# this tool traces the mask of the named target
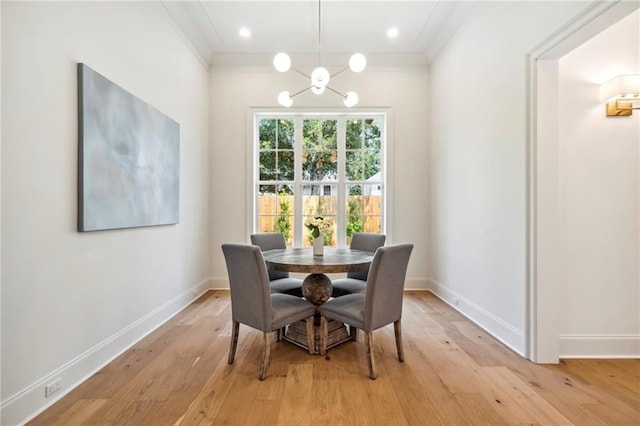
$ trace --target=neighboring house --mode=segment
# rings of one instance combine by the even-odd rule
[[[371,185],[365,185],[364,188],[364,194],[362,195],[373,196],[380,196],[381,194],[381,188],[379,184],[375,184]],[[370,177],[367,181],[372,182],[381,182],[382,179],[381,172],[379,172],[374,175]]]

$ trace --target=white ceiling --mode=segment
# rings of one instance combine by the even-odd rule
[[[302,62],[317,58],[319,39],[320,35],[320,50],[324,62],[333,57],[342,62],[344,57],[356,52],[364,53],[372,65],[427,64],[431,62],[459,27],[473,5],[473,1],[431,0],[390,1],[342,0],[322,0],[320,4],[320,34],[318,33],[318,20],[319,4],[317,0],[252,1],[244,0],[202,0],[198,1],[162,1],[163,5],[205,63],[209,65],[237,64],[270,65],[269,57],[280,51],[288,52],[295,61]],[[394,39],[389,39],[385,33],[391,27],[396,27],[400,34]],[[252,33],[250,38],[244,39],[238,34],[241,27],[247,27]]]

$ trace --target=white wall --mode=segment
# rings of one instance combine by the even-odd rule
[[[559,245],[561,258],[562,284],[559,309],[560,357],[640,357],[640,207],[640,114],[637,110],[631,117],[605,117],[604,105],[600,100],[600,84],[617,75],[640,73],[640,11],[636,11],[559,60],[559,201],[560,222]]]
[[[56,3],[2,2],[2,422],[3,426],[16,424],[43,408],[192,300],[196,294],[209,287],[209,278],[208,74],[179,36],[161,6],[155,3],[102,3],[86,2]],[[77,61],[86,64],[180,123],[181,177],[180,221],[179,225],[84,233],[76,233],[77,149]],[[45,401],[44,385],[61,376],[63,390]]]
[[[425,288],[427,272],[426,266],[427,252],[427,118],[428,76],[426,68],[409,68],[383,69],[370,68],[359,74],[345,73],[335,78],[334,88],[341,91],[354,90],[359,94],[360,103],[351,110],[363,110],[374,107],[391,107],[393,117],[393,133],[390,137],[390,149],[394,152],[387,170],[392,170],[392,186],[387,194],[393,199],[389,207],[388,242],[413,242],[415,246],[409,266],[407,281],[407,288]],[[244,67],[221,67],[213,69],[211,77],[211,197],[215,216],[211,229],[211,261],[215,287],[226,287],[226,269],[220,246],[223,242],[246,242],[250,232],[246,215],[250,208],[248,197],[250,172],[247,168],[247,157],[250,153],[249,112],[250,107],[272,107],[276,110],[285,110],[276,103],[277,94],[283,90],[294,91],[308,83],[297,73],[280,74],[269,68],[259,69]],[[320,108],[324,110],[332,108],[344,109],[341,98],[328,92],[320,96],[306,93],[296,97],[294,106],[307,109]]]
[[[526,218],[525,85],[526,53],[583,9],[586,4],[577,2],[491,2],[476,4],[463,26],[432,66],[430,75],[431,135],[429,147],[430,216],[430,283],[432,290],[522,355],[525,351]]]

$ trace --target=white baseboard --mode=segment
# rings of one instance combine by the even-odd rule
[[[0,424],[8,426],[22,425],[46,409],[94,374],[137,342],[163,324],[191,303],[210,288],[211,279],[207,278],[184,291],[156,309],[54,371],[34,383],[30,386],[2,401],[0,408]],[[45,399],[44,390],[45,386],[60,376],[62,380],[62,388],[56,395]]]
[[[429,289],[432,293],[468,318],[501,342],[520,355],[525,357],[525,336],[524,331],[518,329],[510,324],[440,283],[432,279],[428,279]]]
[[[574,334],[568,335],[560,335],[559,358],[581,358],[585,359],[592,358],[640,358],[640,335],[589,335],[585,334],[579,335]]]
[[[420,277],[407,277],[405,280],[405,291],[411,291],[415,290],[420,291],[425,291],[430,290],[429,282],[428,278]]]
[[[210,280],[210,289],[213,290],[229,290],[229,282],[228,277],[224,276],[226,277],[212,277]]]

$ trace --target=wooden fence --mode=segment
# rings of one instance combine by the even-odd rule
[[[286,204],[289,210],[288,221],[291,229],[288,244],[292,244],[293,233],[295,225],[293,220],[294,210],[294,197],[290,195],[281,195],[269,194],[259,196],[258,209],[259,222],[258,227],[258,232],[278,232],[277,223],[279,218],[283,219],[281,204]],[[361,232],[377,233],[381,232],[381,196],[377,195],[369,196],[347,196],[347,224],[349,220],[349,203],[354,203],[359,206],[358,218],[363,222]],[[316,215],[319,210],[324,217],[333,218],[337,217],[337,197],[312,195],[302,197],[303,209],[303,221],[308,216]],[[306,246],[310,244],[307,240],[308,230],[303,228],[303,241]],[[331,242],[335,244],[336,239],[335,235],[336,227],[334,226]],[[347,244],[350,242],[348,238]]]

